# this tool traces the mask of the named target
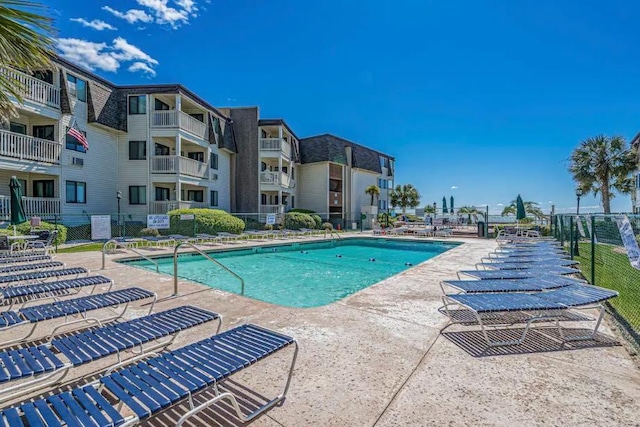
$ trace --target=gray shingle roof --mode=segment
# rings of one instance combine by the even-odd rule
[[[394,159],[393,157],[345,139],[329,134],[325,134],[316,136],[300,139],[301,163],[311,163],[327,161],[347,165],[347,157],[346,148],[351,146],[352,154],[352,167],[367,170],[381,174],[380,156],[389,159]]]

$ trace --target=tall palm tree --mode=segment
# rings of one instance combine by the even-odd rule
[[[610,201],[614,196],[614,190],[623,193],[629,193],[633,190],[633,186],[629,184],[629,178],[636,168],[637,147],[629,147],[624,137],[616,136],[599,135],[582,141],[572,154],[570,158],[569,170],[572,174],[575,181],[582,189],[585,194],[591,192],[595,195],[600,194],[604,213],[610,213]]]
[[[424,207],[424,212],[427,214],[431,214],[435,213],[435,209],[433,205],[432,205],[429,204]]]
[[[526,213],[533,216],[537,221],[544,220],[545,216],[541,209],[536,202],[530,201],[523,201]],[[510,204],[504,207],[501,216],[516,215],[517,209],[516,200],[512,200]]]
[[[23,100],[23,87],[14,79],[1,72],[2,67],[11,66],[27,72],[44,68],[50,63],[50,56],[53,51],[51,35],[52,31],[52,19],[25,9],[43,9],[42,5],[31,0],[0,0],[0,119],[18,115],[8,96],[14,96],[21,104]]]
[[[468,221],[471,222],[471,215],[474,214],[482,214],[482,212],[474,206],[463,206],[458,209],[458,214],[467,214],[468,216]]]
[[[374,207],[374,204],[375,198],[379,197],[380,193],[380,188],[376,185],[370,185],[365,189],[365,193],[371,196],[371,201],[370,205]]]
[[[405,213],[407,208],[414,208],[418,206],[420,199],[420,195],[416,188],[411,184],[407,184],[403,185],[397,185],[390,193],[390,203],[393,208],[398,207],[402,208],[402,212]]]

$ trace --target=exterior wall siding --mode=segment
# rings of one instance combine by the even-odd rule
[[[148,133],[148,114],[142,114],[138,115],[128,115],[127,125],[128,131],[120,140],[118,147],[118,191],[122,192],[121,211],[127,214],[144,215],[148,213],[148,202],[154,199],[154,191],[149,179],[149,165],[150,159],[154,152],[154,145]],[[129,160],[129,141],[146,141],[147,151],[147,156],[146,160]],[[142,205],[130,203],[129,192],[129,186],[146,186],[147,204]]]
[[[328,200],[329,162],[319,162],[321,163],[303,164],[298,167],[297,182],[300,188],[296,200],[296,208],[309,209],[322,214],[323,218],[327,216],[328,210]]]
[[[379,174],[359,169],[353,169],[352,172],[351,210],[352,214],[352,218],[359,218],[362,211],[362,206],[370,206],[370,196],[364,192],[366,188],[371,185],[377,185]],[[377,200],[375,200],[373,204],[377,204]]]

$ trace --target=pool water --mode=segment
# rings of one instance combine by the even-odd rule
[[[279,305],[291,307],[318,307],[334,302],[436,256],[456,246],[454,243],[397,241],[382,239],[345,239],[331,242],[296,243],[287,245],[250,248],[220,252],[212,251],[208,253],[221,263],[241,276],[245,282],[245,296]],[[239,294],[241,289],[239,280],[198,254],[184,254],[179,256],[179,276],[215,288]],[[173,275],[173,259],[169,257],[156,258],[162,273]],[[133,260],[125,263],[154,271],[156,267],[144,260]]]

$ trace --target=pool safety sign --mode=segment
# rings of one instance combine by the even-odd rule
[[[269,224],[274,225],[276,222],[276,214],[272,213],[266,215],[266,224]]]
[[[147,228],[164,229],[170,229],[170,221],[168,215],[161,215],[155,214],[157,215],[147,215]]]

